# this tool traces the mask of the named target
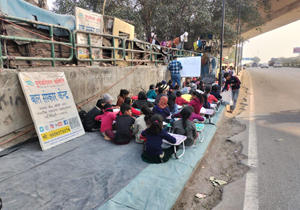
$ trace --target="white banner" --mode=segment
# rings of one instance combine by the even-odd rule
[[[201,71],[201,57],[199,56],[195,57],[190,57],[182,58],[178,58],[178,62],[179,61],[182,63],[183,69],[180,73],[181,75],[181,77],[200,77]]]
[[[39,139],[42,150],[46,150],[55,146],[63,143],[85,134],[83,127],[81,123],[73,97],[65,76],[64,72],[19,72],[19,79],[28,105]]]
[[[104,25],[103,20],[103,16],[100,14],[95,13],[78,7],[75,7],[76,27],[77,30],[80,30],[88,32],[100,33],[103,34],[103,29]],[[88,34],[84,33],[77,33],[77,44],[81,44],[88,45]],[[102,46],[102,44],[103,38],[96,35],[91,34],[91,45],[98,46]],[[79,59],[86,59],[90,58],[88,48],[79,48]],[[98,59],[102,58],[101,52],[103,51],[98,48],[92,48],[92,51],[93,59]]]

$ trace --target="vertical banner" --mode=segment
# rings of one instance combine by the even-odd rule
[[[41,146],[43,151],[63,143],[85,134],[73,97],[65,76],[64,72],[20,72],[18,75],[30,111]]]
[[[103,20],[103,16],[100,14],[95,13],[78,7],[75,7],[76,26],[76,30],[80,30],[83,31],[96,33],[103,34],[103,29],[104,25]],[[88,44],[88,34],[84,33],[77,33],[77,44],[89,45]],[[86,59],[90,58],[88,48],[84,48],[80,47],[78,49],[78,57],[81,59]],[[95,46],[102,46],[102,41],[103,38],[97,35],[93,34],[91,34],[91,44]],[[99,59],[103,57],[101,52],[103,51],[98,48],[92,48],[92,53],[93,59]]]

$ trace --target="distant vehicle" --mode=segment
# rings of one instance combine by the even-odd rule
[[[246,64],[244,64],[243,67],[243,69],[246,69]]]
[[[277,60],[273,66],[274,68],[278,68],[282,67],[282,63],[278,61]]]
[[[269,68],[268,64],[267,63],[263,63],[261,66],[261,68]]]
[[[258,67],[258,64],[257,63],[253,63],[252,66],[253,67]]]
[[[272,58],[268,63],[269,66],[273,66],[274,65],[277,60],[278,62],[278,58]]]

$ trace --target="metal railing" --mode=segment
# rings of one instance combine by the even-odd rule
[[[73,44],[75,49],[75,58],[79,61],[85,61],[89,62],[92,66],[94,61],[112,61],[116,66],[116,61],[124,61],[125,57],[125,40],[120,37],[107,34],[102,34],[77,30],[73,31],[74,42]],[[91,35],[98,37],[99,39],[107,37],[107,38],[112,40],[112,47],[96,45],[92,43]],[[94,53],[93,52],[93,48],[99,49],[103,51],[104,50],[108,50],[111,51],[111,56],[103,56],[103,52],[99,56],[99,58],[96,58],[96,54]],[[78,43],[78,39],[77,39],[79,34],[86,34],[88,38],[87,43],[88,44],[76,44],[76,39]],[[81,51],[77,48],[83,48],[88,49],[88,53],[80,55]],[[121,51],[122,57],[121,59],[116,59],[116,51]],[[123,47],[114,47],[116,42],[118,41],[119,39],[121,42],[121,46]],[[87,56],[90,58],[80,58],[80,56]]]
[[[0,40],[3,41],[7,40],[22,41],[33,43],[39,43],[50,44],[51,48],[51,57],[33,57],[13,56],[13,60],[30,61],[51,61],[54,68],[55,66],[55,61],[71,61],[75,57],[77,61],[86,62],[90,62],[90,65],[93,65],[93,62],[102,62],[100,61],[112,62],[115,66],[117,61],[122,61],[129,62],[133,65],[138,62],[152,62],[156,64],[171,61],[171,56],[184,57],[199,56],[202,54],[196,52],[173,48],[168,48],[161,46],[138,40],[125,39],[121,37],[107,34],[102,34],[77,30],[71,32],[68,28],[57,25],[55,25],[9,16],[5,16],[5,19],[12,20],[13,25],[19,22],[30,24],[37,26],[44,26],[49,28],[49,38],[39,34],[36,34],[46,39],[40,39],[12,36],[0,35]],[[53,30],[55,28],[67,31],[69,36],[69,42],[63,42],[55,41]],[[67,58],[57,58],[55,55],[55,45],[67,46],[70,50],[70,56]],[[5,60],[12,59],[5,51],[5,55],[2,55],[2,48],[0,43],[0,67],[3,68]],[[105,38],[107,40],[111,41],[111,46],[103,46],[102,42],[97,43],[96,39],[100,40]],[[83,34],[85,35],[84,42],[82,39],[78,40],[78,35]],[[142,54],[141,59],[135,59],[137,53]],[[104,49],[110,56],[103,56]],[[95,49],[99,49],[101,53],[95,53]],[[138,49],[134,49],[134,45],[137,45]],[[164,53],[160,52],[163,48]],[[21,27],[24,30],[29,30]]]
[[[31,24],[33,24],[37,26],[45,26],[49,28],[49,40],[39,39],[20,37],[12,36],[0,35],[0,40],[11,40],[20,41],[39,43],[50,44],[51,48],[51,57],[43,58],[45,57],[31,57],[13,56],[14,61],[15,60],[30,61],[50,61],[52,62],[52,66],[55,67],[55,61],[71,61],[73,58],[73,50],[72,45],[73,47],[72,38],[72,34],[70,30],[68,28],[57,25],[54,25],[36,21],[29,20],[21,18],[9,16],[5,16],[5,19],[11,20],[15,23],[16,21]],[[54,40],[53,30],[54,28],[61,29],[67,31],[69,35],[69,42],[59,42]],[[55,45],[62,45],[69,46],[70,48],[70,56],[67,58],[57,58],[55,55]],[[10,56],[6,54],[7,55],[2,56],[2,48],[0,43],[0,66],[2,69],[4,64],[4,60],[8,60]]]

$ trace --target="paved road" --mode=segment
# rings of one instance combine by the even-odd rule
[[[285,68],[275,69],[271,67],[270,69],[251,68],[244,72],[244,85],[249,88],[248,105],[245,110],[237,119],[247,125],[247,130],[232,139],[243,142],[244,148],[243,153],[250,158],[244,162],[250,164],[251,170],[240,180],[224,188],[223,200],[215,209],[229,210],[236,209],[291,210],[300,210],[300,102],[300,69],[294,68]]]

